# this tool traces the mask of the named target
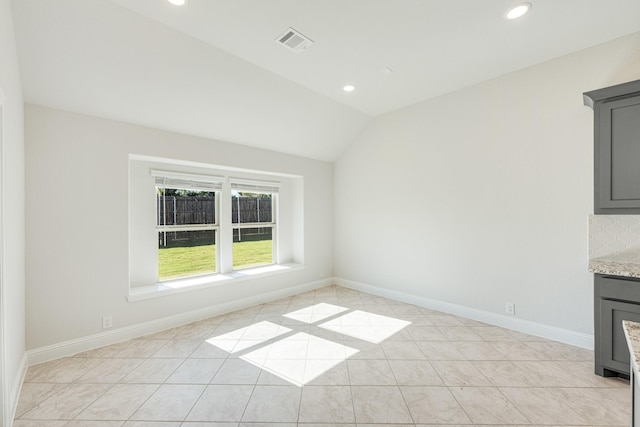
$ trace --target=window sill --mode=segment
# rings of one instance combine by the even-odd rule
[[[304,269],[304,264],[291,263],[287,264],[271,265],[246,269],[235,271],[229,274],[218,274],[179,279],[158,283],[154,285],[130,288],[127,298],[128,302],[133,302],[146,300],[190,291],[210,288],[226,284],[238,282],[259,277],[266,277]]]

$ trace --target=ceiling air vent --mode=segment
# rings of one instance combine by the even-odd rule
[[[297,53],[301,52],[314,43],[312,40],[292,28],[289,28],[276,39],[276,42],[289,49]]]

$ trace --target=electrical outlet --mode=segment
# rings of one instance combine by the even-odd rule
[[[113,325],[113,320],[112,316],[108,315],[110,316],[104,316],[102,320],[103,325],[103,329],[107,329],[112,327]]]
[[[516,304],[507,302],[506,305],[505,310],[506,314],[515,315],[515,305]]]

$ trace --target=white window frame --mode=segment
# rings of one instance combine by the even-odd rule
[[[219,216],[221,195],[225,177],[180,173],[152,169],[150,172],[155,182],[154,188],[157,194],[158,188],[193,190],[199,190],[215,193],[214,204],[214,224],[166,225],[166,219],[163,225],[158,225],[158,219],[157,213],[159,212],[158,199],[156,196],[156,233],[199,231],[212,230],[214,233],[214,239],[216,247],[215,258],[216,270],[212,272],[190,274],[163,279],[160,279],[158,271],[157,283],[193,277],[220,273],[220,220]],[[156,263],[159,268],[159,258]],[[163,208],[164,213],[167,210]]]
[[[278,240],[277,236],[278,212],[278,196],[281,183],[270,181],[250,180],[237,178],[229,178],[230,185],[229,202],[233,204],[233,191],[240,191],[258,194],[271,194],[271,222],[234,223],[232,217],[231,229],[232,237],[235,230],[239,230],[253,228],[271,228],[272,242],[272,261],[269,265],[278,264]],[[243,270],[248,268],[257,267],[252,265],[248,265],[244,267],[232,268],[235,271]],[[233,249],[231,255],[233,260]]]
[[[155,229],[157,233],[212,230],[216,247],[215,258],[216,268],[214,272],[190,274],[163,279],[157,278],[157,283],[179,280],[190,277],[229,273],[242,270],[270,265],[278,264],[278,240],[277,235],[278,195],[281,184],[278,182],[192,174],[151,169],[150,173],[155,183],[154,189],[163,188],[210,191],[215,193],[214,224],[174,225],[158,224],[157,215]],[[271,228],[272,244],[272,258],[270,264],[252,265],[234,267],[233,256],[233,234],[235,230],[249,229],[250,228]],[[271,222],[234,223],[232,218],[221,218],[220,212],[232,212],[233,191],[245,192],[271,195]],[[156,214],[160,208],[156,203]]]

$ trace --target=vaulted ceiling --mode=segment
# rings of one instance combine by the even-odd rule
[[[640,0],[528,0],[534,5],[529,14],[512,22],[502,18],[506,10],[518,1],[488,0],[189,0],[186,6],[176,7],[164,0],[13,0],[12,7],[26,102],[329,161],[334,161],[373,117],[640,30]],[[274,40],[290,26],[313,40],[314,44],[299,54],[278,45]],[[357,89],[347,94],[341,88],[352,83]]]

